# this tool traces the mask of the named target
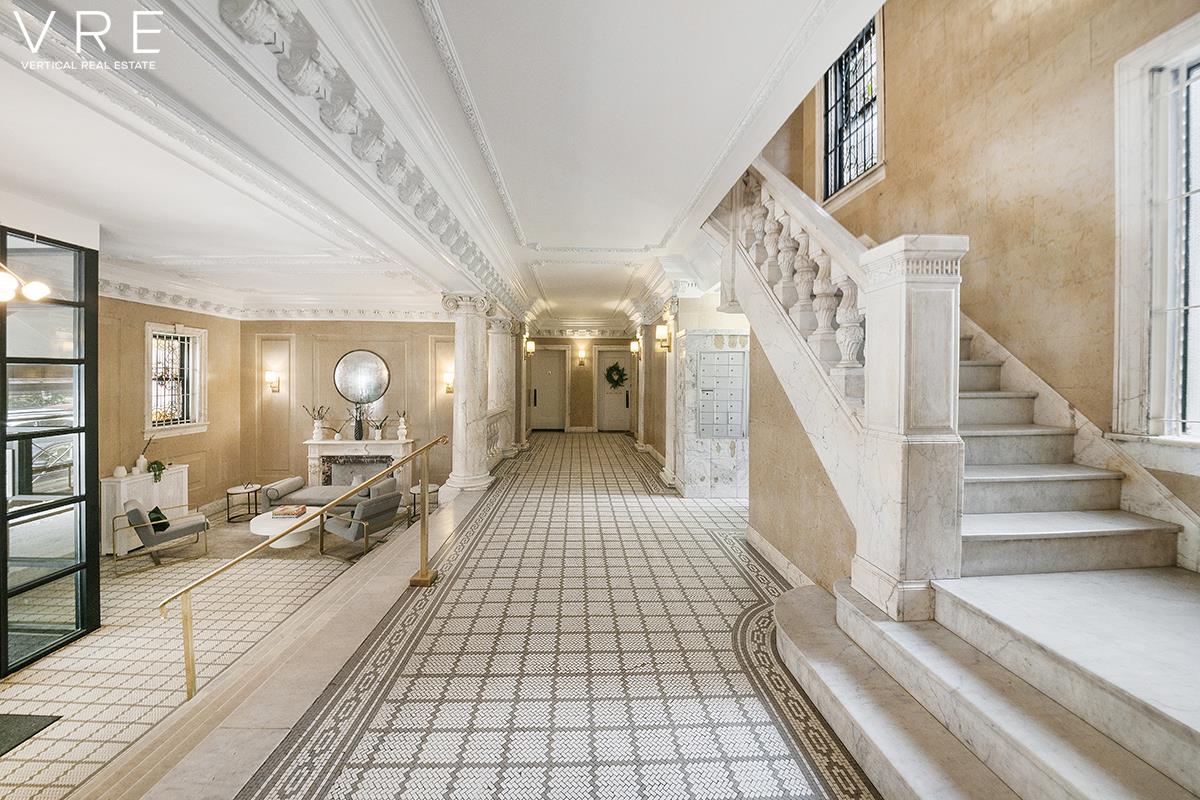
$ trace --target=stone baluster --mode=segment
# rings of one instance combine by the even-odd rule
[[[863,318],[858,305],[858,285],[848,276],[842,276],[836,284],[841,293],[841,298],[836,313],[837,328],[835,335],[840,354],[840,361],[830,370],[831,379],[846,398],[860,399],[864,392],[863,366],[860,358],[865,338],[865,334],[862,322]]]
[[[761,265],[763,274],[769,286],[774,287],[779,281],[781,277],[781,271],[778,263],[779,237],[782,230],[782,225],[777,217],[776,202],[764,188],[762,204],[766,211],[766,215],[763,226],[764,230],[763,240],[764,258]]]
[[[755,207],[761,191],[761,184],[748,172],[744,178],[740,227],[739,235],[741,245],[751,252],[755,240],[753,231],[754,225],[753,216]]]
[[[812,302],[813,312],[816,318],[816,329],[808,335],[807,341],[824,364],[831,365],[840,360],[841,353],[837,344],[834,324],[838,303],[835,286],[832,281],[830,256],[823,249],[818,249],[813,258],[817,268],[817,272],[813,285],[814,298]]]
[[[781,231],[778,241],[778,261],[781,277],[775,288],[775,293],[785,310],[790,310],[798,300],[798,294],[795,282],[794,267],[799,245],[791,233],[795,224],[786,214],[780,219]]]
[[[790,234],[797,244],[796,259],[793,266],[794,273],[793,280],[797,298],[789,312],[791,318],[801,333],[807,335],[816,329],[817,325],[816,317],[813,311],[813,287],[816,275],[816,266],[809,251],[811,238],[793,220]]]
[[[768,211],[760,196],[752,195],[749,198],[751,205],[751,216],[750,233],[752,240],[749,246],[749,254],[753,263],[757,266],[762,264],[766,257],[765,250],[765,227]]]

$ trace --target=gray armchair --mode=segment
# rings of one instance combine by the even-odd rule
[[[362,541],[363,547],[362,556],[369,552],[371,535],[380,531],[384,533],[377,538],[377,542],[383,540],[400,519],[403,493],[395,490],[393,479],[393,492],[375,494],[368,499],[363,499],[354,507],[353,511],[339,514],[327,513],[323,517],[319,533],[319,553],[337,558],[341,557],[325,551],[325,532],[332,533],[350,542]],[[389,481],[381,481],[378,487]]]
[[[114,538],[113,557],[117,560],[149,555],[156,566],[162,563],[160,554],[166,550],[188,546],[203,541],[205,555],[208,551],[207,533],[209,529],[209,522],[202,513],[189,513],[185,506],[161,509],[168,519],[157,523],[151,520],[148,511],[140,501],[132,499],[124,503],[126,524],[118,526],[116,517],[113,527],[114,537],[119,530],[132,530],[143,546],[124,555],[120,555]],[[160,531],[155,530],[155,525],[165,522],[167,527]],[[166,512],[181,512],[173,516]]]

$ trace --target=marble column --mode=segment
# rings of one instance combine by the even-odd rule
[[[669,486],[675,486],[676,476],[675,440],[676,436],[676,394],[677,390],[676,373],[676,355],[674,351],[675,325],[675,317],[678,307],[677,298],[672,298],[664,308],[662,318],[667,330],[671,351],[664,354],[666,358],[665,380],[663,389],[665,396],[664,466],[660,474],[661,479]]]
[[[490,410],[508,408],[504,423],[500,427],[500,447],[503,457],[510,457],[517,452],[514,440],[514,433],[516,425],[514,404],[515,382],[515,367],[513,338],[514,321],[504,317],[488,319],[489,343],[488,370],[488,394]]]
[[[519,451],[526,451],[530,446],[527,436],[529,424],[529,359],[525,350],[524,340],[528,333],[526,325],[522,322],[517,335],[519,347],[520,392],[518,399],[518,413],[516,417],[518,424],[515,440]]]
[[[637,409],[636,448],[643,452],[649,449],[645,442],[646,416],[647,357],[648,353],[647,345],[653,346],[653,342],[646,334],[647,327],[640,325],[635,333],[639,342],[639,352],[637,360],[636,376],[637,388]]]
[[[861,475],[866,495],[874,497],[871,524],[858,526],[851,578],[854,589],[896,620],[933,619],[932,580],[959,577],[961,566],[961,524],[964,446],[957,432],[960,262],[968,247],[967,236],[903,236],[871,249],[859,259],[866,276],[864,291],[870,330],[867,336],[864,463],[872,466]]]
[[[464,490],[480,490],[486,488],[492,480],[488,467],[486,423],[488,398],[487,335],[487,314],[493,303],[485,296],[456,293],[448,293],[443,296],[443,307],[453,315],[455,326],[454,402],[453,413],[452,467],[447,486]]]

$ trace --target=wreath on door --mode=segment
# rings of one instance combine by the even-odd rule
[[[626,371],[619,362],[615,362],[608,367],[605,373],[605,378],[607,382],[612,389],[618,389],[626,384],[628,376]]]

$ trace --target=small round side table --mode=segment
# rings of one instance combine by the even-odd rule
[[[254,483],[247,485],[240,485],[228,488],[226,492],[227,506],[227,522],[235,522],[255,517],[259,514],[259,506],[258,497],[261,489],[261,485]],[[240,511],[235,514],[232,510],[232,501],[239,496],[245,496],[245,511]]]
[[[420,515],[420,511],[419,507],[421,492],[421,486],[418,484],[410,487],[409,492],[411,496],[412,519],[417,519]],[[438,493],[440,485],[432,482],[428,484],[429,506],[433,508],[438,506]]]

